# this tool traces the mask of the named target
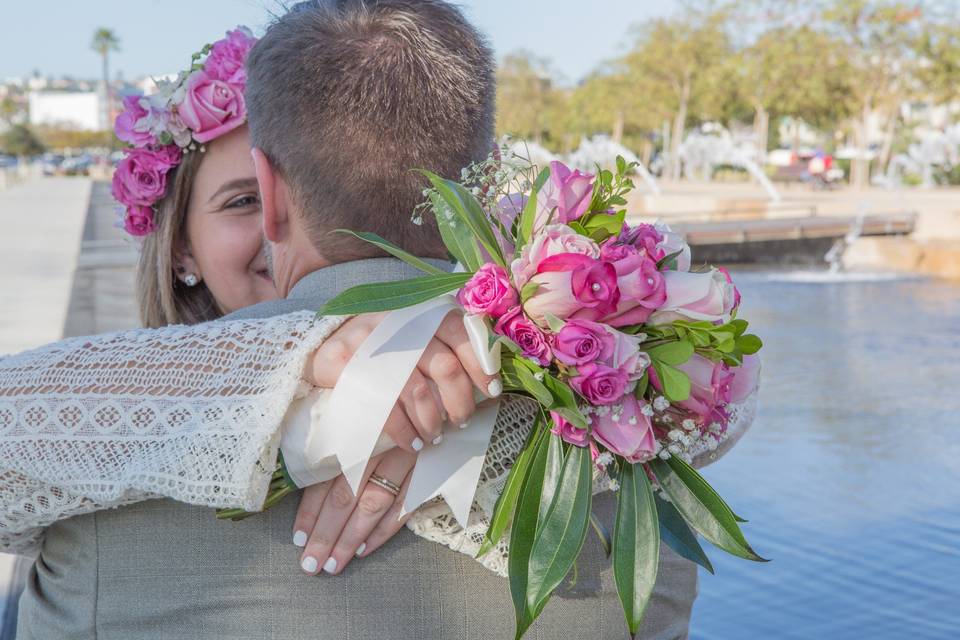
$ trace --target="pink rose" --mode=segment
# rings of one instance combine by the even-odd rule
[[[718,410],[728,403],[732,396],[732,383],[734,379],[734,375],[728,366],[720,362],[714,362],[698,354],[694,354],[687,362],[677,366],[690,378],[691,389],[689,398],[675,404],[699,416],[706,422],[712,421]],[[650,369],[651,375],[651,383],[657,389],[662,391],[662,385],[655,373],[655,369]]]
[[[652,225],[642,223],[627,229],[621,234],[617,241],[620,244],[625,243],[637,249],[656,262],[663,258],[666,254],[663,247],[659,244],[664,240],[662,234]]]
[[[760,360],[756,355],[744,355],[743,362],[741,366],[731,368],[733,379],[729,386],[729,402],[736,403],[742,402],[757,388],[761,369]]]
[[[587,320],[577,319],[572,319],[567,321],[563,327],[554,337],[553,351],[556,359],[565,364],[573,366],[578,366],[601,360],[608,360],[612,356],[615,344],[614,336],[604,325]]]
[[[593,187],[595,176],[583,173],[578,170],[571,170],[561,162],[553,161],[550,165],[550,178],[543,186],[538,194],[537,209],[534,225],[535,229],[550,223],[566,223],[579,219],[588,209],[592,199]]]
[[[153,217],[153,212],[151,208],[147,206],[134,205],[129,208],[124,219],[124,229],[131,235],[139,237],[147,235],[154,231],[155,227]]]
[[[559,414],[551,411],[550,414],[554,425],[551,429],[551,433],[560,436],[562,440],[579,447],[583,447],[589,445],[589,433],[587,429],[582,429],[577,427],[568,421]]]
[[[577,367],[578,374],[570,379],[570,385],[593,405],[609,405],[617,401],[624,395],[629,381],[626,372],[601,364],[591,363]]]
[[[542,365],[548,365],[552,358],[552,352],[547,338],[538,326],[523,315],[521,307],[517,306],[506,312],[496,323],[494,327],[495,333],[506,336],[520,347],[523,355]]]
[[[171,144],[153,148],[152,152],[154,156],[157,167],[164,167],[168,170],[173,168],[181,163],[183,154],[182,149],[175,144]]]
[[[124,110],[117,118],[115,124],[115,132],[118,138],[133,145],[143,147],[156,142],[154,135],[149,131],[143,131],[136,128],[137,123],[148,115],[149,111],[142,106],[140,96],[128,96],[123,99]]]
[[[653,458],[656,450],[656,441],[652,425],[649,418],[641,412],[642,404],[631,393],[619,399],[619,403],[601,416],[596,413],[591,414],[592,433],[594,438],[613,453],[621,456],[631,463],[643,462]]]
[[[237,29],[227,32],[226,37],[213,44],[204,65],[204,71],[213,79],[240,86],[245,85],[246,79],[245,60],[250,50],[257,41],[246,27],[238,27]]]
[[[707,272],[699,273],[676,271],[667,271],[662,274],[666,288],[666,299],[659,309],[649,320],[654,324],[660,324],[680,319],[715,321],[724,319],[733,310],[736,299],[736,290],[721,271],[714,269]]]
[[[115,199],[125,205],[151,205],[164,196],[166,188],[166,175],[170,168],[166,152],[156,152],[143,148],[134,148],[128,150],[126,155],[117,166],[112,180],[112,193]]]
[[[497,319],[518,303],[519,297],[509,280],[508,275],[503,267],[488,262],[481,267],[459,292],[457,297],[459,302],[469,313],[490,316]]]
[[[612,351],[606,364],[623,372],[627,375],[629,381],[635,381],[640,379],[651,363],[649,356],[646,352],[641,351],[639,347],[641,338],[611,329],[608,331],[614,338]]]
[[[571,227],[561,224],[547,226],[536,233],[533,238],[523,249],[520,257],[511,263],[511,270],[518,288],[522,288],[537,272],[539,265],[546,259],[552,256],[565,253],[581,254],[595,259],[600,256],[600,248],[593,240],[576,232]]]
[[[646,322],[653,312],[663,305],[666,298],[666,290],[664,276],[658,271],[655,261],[636,249],[632,251],[619,249],[616,253],[625,253],[624,257],[613,262],[617,277],[617,285],[620,292],[620,298],[614,311],[603,320],[615,328]],[[613,249],[607,252],[613,255]]]
[[[662,239],[657,245],[657,250],[662,253],[662,257],[675,254],[678,254],[676,258],[676,270],[681,271],[689,271],[691,264],[691,251],[689,246],[681,235],[675,232],[667,225],[658,221],[655,225],[655,230],[662,235]]]
[[[538,284],[539,288],[524,304],[525,311],[537,323],[545,326],[547,313],[562,319],[573,317],[596,320],[612,312],[620,299],[615,268],[609,263],[600,261],[581,254],[564,253],[552,256],[542,261],[537,268],[537,273],[530,281]]]
[[[246,117],[245,104],[242,91],[239,87],[210,77],[202,70],[193,72],[187,81],[185,98],[178,108],[178,113],[181,119],[193,132],[194,139],[201,143],[205,143],[242,125]]]
[[[741,295],[737,287],[733,283],[732,277],[727,269],[723,267],[716,268],[724,275],[728,283],[733,289],[733,310],[739,307],[741,300]]]

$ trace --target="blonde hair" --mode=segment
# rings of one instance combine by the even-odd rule
[[[201,153],[187,153],[181,162],[168,176],[168,193],[157,203],[155,218],[156,229],[143,240],[137,270],[137,299],[141,322],[145,327],[155,328],[171,324],[193,324],[216,319],[222,315],[210,291],[202,281],[190,288],[176,277],[176,259],[179,253],[189,247],[186,231],[186,221],[192,187],[203,156]]]

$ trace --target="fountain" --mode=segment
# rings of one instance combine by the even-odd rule
[[[772,202],[778,203],[782,200],[780,194],[761,167],[750,157],[756,154],[756,150],[749,144],[737,144],[727,129],[719,125],[704,125],[701,129],[690,132],[680,146],[679,152],[685,177],[694,177],[698,172],[703,180],[710,180],[716,166],[726,164],[743,168],[760,184]]]
[[[955,124],[942,131],[931,131],[926,133],[908,147],[907,152],[894,155],[889,162],[886,172],[876,178],[875,182],[889,189],[897,188],[903,185],[903,177],[908,174],[919,175],[923,188],[930,188],[936,185],[933,173],[935,166],[949,169],[960,164],[960,124]]]
[[[628,162],[636,163],[636,170],[650,191],[654,195],[661,195],[661,190],[656,180],[638,156],[621,144],[614,141],[607,135],[596,135],[589,139],[583,138],[578,149],[568,156],[567,161],[571,166],[586,171],[594,170],[596,165],[603,167],[610,167],[615,165],[616,157],[621,156]]]

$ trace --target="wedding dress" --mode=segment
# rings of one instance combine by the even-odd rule
[[[319,317],[311,311],[264,318],[136,330],[66,340],[0,360],[0,550],[27,555],[36,554],[45,527],[63,518],[161,497],[212,508],[237,507],[252,511],[261,508],[275,464],[284,414],[301,388],[301,374],[307,357],[341,324],[341,318]],[[416,512],[406,526],[416,534],[474,557],[512,462],[529,432],[535,405],[523,398],[504,397],[467,527],[459,526],[443,502],[433,501]],[[720,455],[740,437],[753,420],[756,405],[755,394],[734,409],[726,439],[718,451],[701,451],[694,462],[701,466]],[[506,535],[499,546],[479,560],[490,570],[506,576]],[[596,478],[595,491],[606,490],[604,478]]]

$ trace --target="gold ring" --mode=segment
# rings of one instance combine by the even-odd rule
[[[402,488],[388,479],[372,473],[368,480],[386,490],[395,496],[399,496]]]

